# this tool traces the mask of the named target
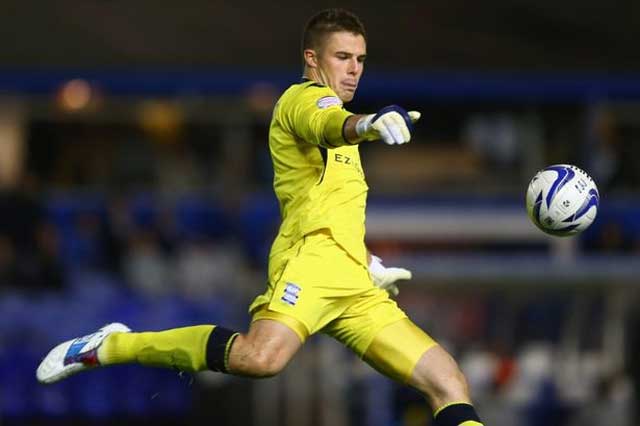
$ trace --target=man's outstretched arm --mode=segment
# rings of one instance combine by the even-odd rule
[[[316,87],[312,86],[307,88],[295,98],[281,104],[277,110],[278,118],[288,129],[303,141],[330,149],[345,145],[353,145],[365,141],[382,140],[389,145],[406,143],[410,141],[414,123],[420,118],[420,113],[416,111],[407,111],[401,107],[394,105],[383,108],[374,114],[354,114],[342,108],[342,103],[332,90],[326,87]]]

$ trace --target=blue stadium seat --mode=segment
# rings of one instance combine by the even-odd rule
[[[174,213],[175,222],[178,234],[182,238],[187,239],[198,238],[223,238],[228,237],[231,233],[231,223],[223,207],[217,204],[216,201],[208,197],[190,195],[179,199],[176,203]]]

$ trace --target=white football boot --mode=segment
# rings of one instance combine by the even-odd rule
[[[100,366],[97,354],[98,349],[106,337],[112,333],[117,332],[128,332],[132,331],[126,325],[119,323],[110,323],[99,329],[97,332],[61,343],[51,350],[41,362],[37,370],[36,375],[39,382],[46,384],[54,383],[79,372],[92,368]]]

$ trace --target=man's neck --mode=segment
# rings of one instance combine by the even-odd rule
[[[303,79],[304,79],[316,82],[321,84],[326,85],[326,83],[322,81],[318,72],[314,69],[305,67],[304,71],[303,72]]]

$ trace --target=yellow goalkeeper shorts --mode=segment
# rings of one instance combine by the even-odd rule
[[[404,313],[385,291],[374,286],[367,268],[351,257],[331,236],[329,232],[322,230],[306,236],[291,248],[271,261],[269,283],[266,292],[255,299],[249,309],[254,321],[268,319],[283,323],[295,331],[303,343],[312,333],[323,332],[333,337],[354,351],[357,355],[394,378],[405,380],[406,371],[410,371],[424,351],[435,343],[426,334],[418,335],[412,331],[408,334],[400,333],[397,340],[398,348],[407,347],[406,363],[396,369],[402,370],[402,374],[388,374],[388,368],[375,365],[392,354],[386,349],[380,354],[365,354],[373,341],[386,327],[399,322],[412,324]],[[410,337],[409,341],[401,341],[406,337]],[[385,362],[393,364],[391,360]]]

